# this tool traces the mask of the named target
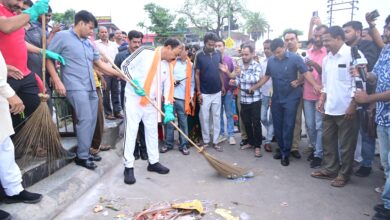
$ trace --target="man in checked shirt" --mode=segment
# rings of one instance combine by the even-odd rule
[[[255,147],[255,157],[261,157],[262,155],[260,149],[262,141],[262,131],[260,122],[261,102],[261,93],[259,89],[251,89],[260,79],[264,74],[262,70],[261,66],[258,62],[253,59],[255,55],[253,47],[249,45],[245,45],[242,49],[242,66],[236,68],[237,74],[236,80],[231,80],[230,84],[240,86],[241,97],[240,101],[241,105],[241,110],[240,114],[242,118],[248,138],[248,148]]]

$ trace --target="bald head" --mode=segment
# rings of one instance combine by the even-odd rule
[[[99,33],[98,34],[100,39],[104,42],[108,42],[108,39],[109,35],[106,27],[102,26],[99,26],[98,31],[99,29]]]

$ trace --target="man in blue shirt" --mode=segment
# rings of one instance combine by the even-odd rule
[[[253,91],[260,87],[272,78],[274,91],[273,91],[271,111],[272,111],[275,135],[282,154],[281,163],[284,167],[289,165],[289,157],[291,149],[294,128],[297,109],[302,95],[302,87],[298,86],[294,83],[298,77],[297,72],[304,75],[304,76],[313,86],[316,92],[321,92],[321,86],[316,83],[312,75],[308,70],[302,58],[293,53],[286,51],[284,43],[281,39],[274,39],[271,44],[271,49],[274,55],[269,58],[265,75],[255,86],[250,89]]]
[[[93,33],[93,29],[97,26],[97,22],[94,16],[88,11],[82,10],[75,15],[75,25],[73,29],[59,32],[55,35],[48,47],[48,49],[63,56],[66,62],[66,66],[61,66],[61,76],[63,84],[59,78],[53,78],[54,85],[57,92],[61,95],[66,97],[74,109],[78,120],[76,127],[77,131],[77,139],[78,143],[76,164],[84,167],[88,169],[94,169],[97,167],[93,161],[101,160],[101,157],[89,155],[89,152],[96,124],[98,104],[98,99],[94,77],[93,65],[97,65],[104,73],[122,78],[123,76],[99,59],[99,53],[94,47],[88,37]],[[48,71],[55,71],[54,65],[52,61],[48,60]]]
[[[384,204],[376,205],[374,209],[377,211],[373,219],[390,219],[390,180],[389,176],[390,172],[390,163],[389,161],[390,149],[390,81],[390,45],[388,45],[383,48],[379,58],[371,73],[366,74],[369,83],[373,84],[377,83],[376,93],[368,95],[365,91],[355,91],[355,101],[359,103],[371,103],[376,102],[376,118],[378,138],[381,150],[380,155],[386,178],[386,182],[382,196]],[[359,76],[356,70],[353,76]]]
[[[201,125],[204,147],[208,147],[210,140],[210,130],[209,126],[210,122],[210,109],[212,113],[213,129],[213,147],[218,151],[222,151],[222,147],[218,143],[218,139],[220,131],[220,117],[221,99],[221,95],[224,95],[225,91],[223,84],[223,77],[221,69],[222,65],[222,58],[221,53],[215,50],[215,44],[219,37],[214,33],[205,33],[204,40],[204,48],[196,54],[195,61],[195,76],[198,99],[199,97],[200,109],[199,116]]]

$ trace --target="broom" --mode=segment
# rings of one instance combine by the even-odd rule
[[[209,164],[222,176],[230,179],[234,179],[244,177],[254,177],[254,173],[243,168],[229,164],[218,159],[212,155],[206,152],[206,150],[202,147],[200,147],[189,138],[172,120],[170,124],[186,139],[197,149],[200,154],[202,154]],[[106,56],[102,51],[99,51],[102,56],[114,67],[114,69],[123,75],[129,83],[137,89],[140,88],[130,80],[131,76],[127,76],[122,70],[113,63],[111,59]],[[155,105],[150,98],[146,95],[145,97],[154,108],[163,116],[166,116],[161,109]]]
[[[33,113],[20,131],[16,134],[14,139],[15,147],[15,151],[25,156],[21,161],[24,166],[36,158],[47,156],[45,157],[48,164],[48,171],[50,175],[51,162],[64,157],[66,152],[62,147],[60,140],[60,136],[56,126],[52,119],[47,102],[49,95],[44,92],[43,93],[39,93],[40,103],[37,109]],[[46,89],[46,77],[45,79],[46,71],[46,16],[42,14],[42,70],[43,88]]]

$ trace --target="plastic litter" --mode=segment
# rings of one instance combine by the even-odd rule
[[[215,213],[219,214],[221,216],[226,220],[239,220],[239,217],[235,217],[232,215],[230,210],[223,209],[221,208],[217,208],[215,211]]]

